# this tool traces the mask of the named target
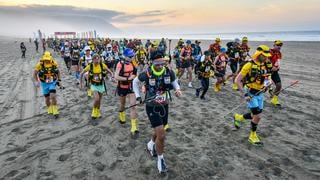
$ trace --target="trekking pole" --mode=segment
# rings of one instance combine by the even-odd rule
[[[286,89],[287,89],[299,83],[299,81],[298,80],[294,80],[292,83],[284,88],[283,88],[280,90],[273,93],[274,94],[279,93],[285,90]]]
[[[247,102],[245,101],[244,101],[237,106],[232,109],[224,115],[224,117],[225,119],[227,115],[234,112],[236,110],[240,107],[245,103]],[[279,91],[277,92],[281,92],[284,91],[284,90],[289,88],[293,86],[299,82],[298,80],[294,80],[292,83]],[[261,94],[259,93],[264,92],[267,88],[271,86],[271,82],[270,84],[259,91],[254,95],[256,95]],[[251,95],[250,97],[252,97]]]
[[[126,107],[125,107],[123,111],[119,111],[122,112],[126,110],[141,104],[143,104],[148,101],[155,99],[157,95],[153,95],[155,96],[152,96],[148,98],[143,101],[141,102],[143,103],[137,103],[133,105]]]

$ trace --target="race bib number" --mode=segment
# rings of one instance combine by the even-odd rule
[[[239,57],[239,52],[236,52],[235,54],[235,58],[239,58],[240,56]]]
[[[154,79],[149,79],[149,85],[151,86],[155,86],[156,82],[156,80]]]
[[[170,84],[171,83],[171,79],[169,75],[168,77],[164,77],[164,83],[166,84]]]
[[[155,99],[154,100],[155,103],[160,104],[164,104],[166,102],[167,98],[167,93],[166,92],[164,93],[158,92],[156,95]]]
[[[205,72],[209,72],[210,70],[210,66],[206,66],[205,71]]]

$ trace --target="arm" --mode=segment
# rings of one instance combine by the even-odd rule
[[[134,77],[133,84],[133,91],[135,94],[136,98],[142,97],[140,95],[139,85],[141,81],[140,81],[138,77],[136,77],[135,79]]]
[[[240,92],[243,97],[245,94],[243,90],[243,86],[242,81],[244,77],[243,77],[241,73],[239,73],[236,78],[235,81],[236,85],[237,84],[239,91]]]

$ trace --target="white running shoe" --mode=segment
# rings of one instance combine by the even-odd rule
[[[189,82],[188,87],[191,88],[193,87],[191,82]]]
[[[165,162],[164,158],[158,158],[157,164],[159,172],[160,173],[164,173],[168,171],[167,166]]]
[[[156,157],[157,155],[155,147],[155,143],[150,141],[149,141],[147,145],[147,148],[149,152],[152,157]]]

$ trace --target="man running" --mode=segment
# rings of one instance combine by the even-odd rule
[[[271,103],[276,106],[280,106],[278,99],[279,94],[282,87],[281,80],[279,73],[280,67],[280,63],[282,56],[281,52],[280,51],[283,44],[282,41],[278,40],[277,40],[275,41],[274,42],[273,49],[270,50],[271,55],[270,59],[273,67],[272,68],[272,73],[271,77],[276,87],[274,91],[272,93]]]
[[[167,166],[164,159],[164,148],[165,134],[164,125],[166,125],[168,120],[168,112],[169,114],[168,104],[170,97],[170,91],[173,87],[176,96],[181,96],[181,92],[175,76],[174,71],[170,70],[164,66],[165,62],[164,56],[161,52],[157,51],[151,58],[153,64],[147,70],[141,73],[138,77],[133,80],[133,86],[134,92],[138,102],[142,103],[142,101],[139,90],[139,82],[145,82],[146,88],[146,95],[145,99],[146,107],[146,112],[151,123],[151,125],[154,130],[151,140],[147,143],[147,148],[152,156],[158,156],[157,166],[160,173],[167,172]]]
[[[214,67],[215,72],[214,74],[217,79],[214,89],[215,92],[219,92],[221,90],[221,86],[225,81],[225,76],[226,68],[228,60],[228,57],[226,53],[227,50],[224,48],[220,48],[220,52],[216,57],[213,64],[214,64],[215,69]]]
[[[187,73],[189,82],[188,83],[188,87],[190,88],[194,87],[192,85],[192,63],[193,59],[191,55],[192,55],[191,41],[189,40],[186,41],[186,46],[183,47],[180,53],[180,57],[181,63],[179,73],[179,79],[183,76],[185,69],[187,69]]]
[[[209,79],[211,76],[214,69],[213,63],[211,59],[211,55],[209,51],[205,51],[204,54],[204,58],[198,63],[196,68],[197,70],[196,74],[198,74],[198,79],[199,79],[201,83],[201,87],[196,89],[196,97],[199,97],[201,90],[203,91],[200,97],[201,100],[205,100],[205,97],[204,97],[209,87]]]
[[[237,83],[239,90],[241,94],[247,101],[247,107],[252,111],[243,115],[237,114],[234,115],[234,125],[239,130],[241,122],[247,119],[251,119],[251,129],[248,141],[252,144],[257,146],[263,145],[260,139],[256,134],[257,126],[261,119],[261,115],[263,108],[264,95],[263,92],[271,85],[270,78],[272,65],[268,58],[271,56],[269,47],[265,45],[260,45],[257,49],[255,53],[252,57],[252,61],[245,64],[240,72],[237,76],[235,82]],[[244,84],[241,84],[243,80]]]
[[[58,63],[57,62],[53,60],[52,55],[51,57],[50,52],[46,51],[39,62],[36,64],[35,69],[33,74],[33,78],[35,83],[36,88],[37,87],[41,86],[42,91],[45,98],[45,102],[47,106],[47,110],[48,114],[53,114],[54,116],[58,116],[59,112],[58,113],[56,94],[56,87],[57,81],[61,81],[60,74],[58,67]]]

